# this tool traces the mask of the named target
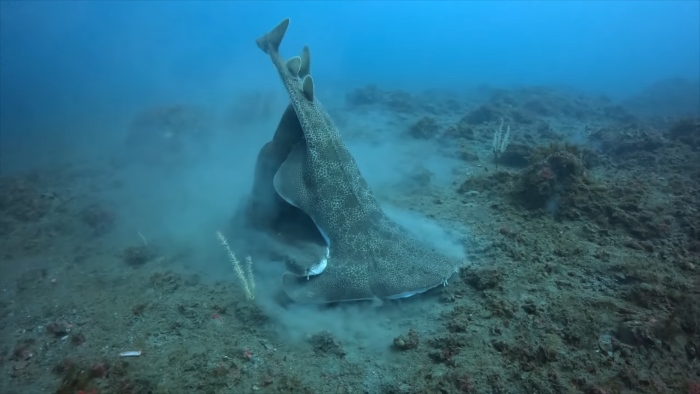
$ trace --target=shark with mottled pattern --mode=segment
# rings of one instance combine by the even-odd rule
[[[286,272],[283,277],[283,289],[292,300],[302,303],[319,303],[379,299],[394,299],[408,297],[444,284],[459,267],[459,262],[426,246],[385,214],[330,117],[316,96],[310,69],[310,50],[305,46],[300,55],[285,61],[279,52],[279,47],[289,25],[289,19],[285,19],[275,28],[256,40],[257,45],[269,56],[278,72],[291,100],[273,140],[264,147],[259,156],[254,191],[274,191],[282,200],[306,214],[317,228],[326,244],[327,250],[321,261],[304,274]]]

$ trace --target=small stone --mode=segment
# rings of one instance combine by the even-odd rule
[[[412,349],[417,347],[419,343],[419,338],[418,334],[414,329],[410,329],[406,336],[402,335],[395,338],[393,342],[394,347],[399,350],[403,351]]]

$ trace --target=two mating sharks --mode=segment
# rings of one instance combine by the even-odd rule
[[[458,270],[459,262],[445,256],[423,244],[384,213],[330,117],[316,96],[310,65],[310,50],[305,46],[300,55],[286,61],[278,51],[289,24],[289,19],[285,19],[271,31],[256,40],[257,45],[270,57],[288,93],[291,103],[284,113],[272,140],[261,149],[257,159],[252,197],[258,210],[252,214],[262,221],[273,212],[297,212],[297,219],[309,221],[318,230],[326,247],[326,254],[303,273],[286,272],[283,276],[283,290],[293,300],[300,303],[326,303],[348,301],[405,298],[447,283],[450,276]]]

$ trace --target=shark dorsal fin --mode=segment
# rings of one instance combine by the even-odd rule
[[[302,58],[298,56],[297,56],[290,58],[287,62],[287,67],[291,74],[296,77],[300,76],[300,71],[302,67]]]
[[[304,46],[300,55],[301,63],[300,69],[299,72],[299,77],[303,78],[310,74],[310,51],[308,46]]]
[[[312,102],[314,101],[314,86],[312,77],[310,75],[306,75],[303,80],[303,92],[306,99]]]

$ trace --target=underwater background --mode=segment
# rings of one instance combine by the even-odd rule
[[[551,1],[376,2],[2,1],[0,10],[0,393],[19,393],[700,393],[700,1]],[[286,18],[292,19],[279,51],[288,59],[310,46],[315,97],[324,105],[385,213],[432,249],[461,262],[445,285],[406,298],[309,305],[293,302],[283,291],[281,276],[314,252],[284,242],[284,234],[266,234],[246,219],[260,151],[272,139],[289,101],[277,71],[255,40]]]

